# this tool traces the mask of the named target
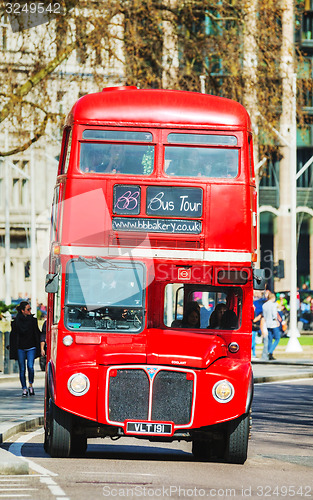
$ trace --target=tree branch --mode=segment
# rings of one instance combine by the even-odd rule
[[[16,154],[24,151],[30,147],[33,143],[37,142],[44,133],[50,116],[50,114],[46,114],[39,128],[35,133],[34,136],[22,145],[16,148],[9,151],[3,152],[0,151],[0,157],[4,157]]]

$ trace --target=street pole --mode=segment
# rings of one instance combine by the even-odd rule
[[[255,166],[255,181],[256,185],[257,201],[257,262],[256,264],[259,269],[261,266],[260,242],[260,204],[259,200],[260,200],[259,196],[260,192],[260,182],[259,169],[266,163],[267,159],[265,156],[263,159],[258,162]]]
[[[290,156],[290,213],[290,262],[290,309],[289,332],[288,331],[289,340],[287,345],[286,352],[294,353],[303,351],[298,339],[300,335],[297,326],[297,210],[296,212],[297,204],[297,146],[296,103],[296,74],[293,74],[292,85],[292,118],[290,128],[289,152]]]
[[[8,160],[4,160],[5,168],[5,231],[5,304],[10,306],[11,302],[11,269],[10,246],[10,195],[11,191],[10,187],[9,168]],[[8,132],[6,129],[5,136],[5,150],[9,149],[8,148]]]
[[[10,306],[11,302],[11,272],[10,249],[10,190],[9,167],[7,161],[4,161],[5,167],[5,304]]]
[[[33,144],[30,148],[30,185],[31,219],[31,302],[32,314],[37,315],[37,283],[36,260],[36,224],[35,201],[35,188],[34,155]],[[30,133],[33,134],[33,126]]]

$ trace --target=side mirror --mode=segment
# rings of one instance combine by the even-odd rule
[[[266,281],[265,274],[265,269],[253,269],[253,286],[254,290],[264,290],[265,288]]]
[[[45,290],[48,293],[57,293],[59,284],[59,277],[58,273],[54,273],[56,274],[48,274],[46,275]]]

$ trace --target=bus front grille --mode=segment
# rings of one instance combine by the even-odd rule
[[[110,376],[109,389],[109,421],[124,423],[125,420],[135,420],[168,421],[174,422],[177,425],[186,425],[190,422],[191,416],[194,380],[189,380],[186,372],[176,371],[161,369],[152,377],[143,369],[126,369],[117,369],[114,376]],[[149,396],[152,391],[152,397]]]
[[[111,421],[122,422],[127,419],[136,420],[148,420],[149,382],[147,375],[143,370],[131,369],[118,369],[115,377],[110,376],[109,393],[109,417]]]

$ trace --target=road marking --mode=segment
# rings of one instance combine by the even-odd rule
[[[56,500],[70,500],[60,486],[51,478],[59,475],[55,473],[27,458],[22,455],[22,448],[25,443],[29,441],[33,438],[44,433],[44,428],[39,429],[19,438],[14,442],[10,446],[8,450],[10,452],[16,456],[28,462],[30,468],[40,474],[40,482],[46,484],[51,493],[56,497]],[[31,496],[29,495],[6,495],[9,496]]]
[[[305,377],[303,378],[292,379],[284,380],[279,380],[266,382],[262,382],[255,385],[257,386],[259,385],[274,384],[281,384],[288,383],[288,384],[292,382],[293,383],[297,383],[303,381],[312,381],[312,378]]]
[[[1,495],[0,493],[0,498],[9,498],[13,497],[11,498],[23,497],[23,498],[27,497],[31,497],[31,495],[25,494],[12,494],[14,495],[9,494]]]
[[[22,456],[22,448],[24,444],[36,436],[44,433],[44,430],[41,428],[17,439],[14,443],[11,444],[8,450],[10,452],[28,463],[31,469],[37,472],[42,475],[57,476],[57,474],[37,464],[31,460],[26,457]]]
[[[38,490],[38,488],[19,488],[19,491],[33,491]],[[8,491],[14,491],[14,489],[12,488],[1,488],[1,492]]]
[[[145,476],[152,477],[157,477],[157,475],[156,474],[144,473],[136,473],[130,472],[132,473],[116,472],[108,472],[106,473],[102,471],[99,472],[95,471],[82,471],[79,473],[90,474],[97,474],[102,476],[105,475],[120,475],[127,476],[127,475],[132,477],[135,476],[142,476],[147,477]]]

